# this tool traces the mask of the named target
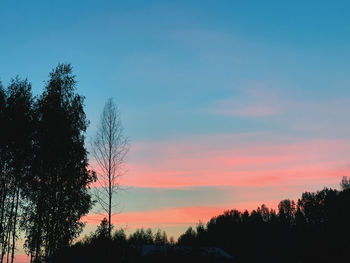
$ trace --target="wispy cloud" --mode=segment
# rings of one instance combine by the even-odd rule
[[[223,137],[220,143],[218,138],[209,136],[197,139],[193,138],[173,141],[152,142],[136,144],[132,151],[132,155],[130,159],[128,175],[123,180],[123,184],[144,187],[168,187],[238,185],[242,186],[265,185],[265,186],[292,183],[304,184],[308,179],[317,178],[325,182],[333,182],[348,173],[350,167],[347,154],[350,150],[350,140],[314,139],[304,139],[294,142],[264,142],[249,141],[249,136],[246,137],[244,142],[240,141],[236,135]]]
[[[235,97],[228,98],[215,101],[210,108],[209,112],[220,115],[228,116],[243,117],[259,117],[270,116],[279,114],[283,112],[285,106],[282,102],[280,97],[275,94],[273,90],[262,87],[258,83],[258,87],[245,89],[239,94]]]
[[[279,112],[278,109],[273,107],[274,106],[262,105],[255,105],[239,106],[235,105],[235,100],[229,99],[227,100],[221,100],[216,102],[215,109],[213,109],[213,112],[218,114],[221,115],[227,116],[248,117],[258,117],[269,116],[277,114]]]

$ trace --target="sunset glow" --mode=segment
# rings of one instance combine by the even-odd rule
[[[346,140],[324,139],[314,139],[291,142],[250,142],[250,139],[267,135],[251,134],[234,134],[232,135],[204,136],[164,141],[142,142],[133,144],[128,162],[126,165],[127,173],[120,181],[125,187],[129,187],[130,196],[139,188],[148,188],[168,192],[172,189],[186,189],[190,192],[199,187],[210,187],[226,193],[225,200],[214,194],[211,198],[216,201],[216,206],[206,206],[207,200],[199,200],[195,201],[196,206],[188,206],[186,199],[181,199],[177,203],[156,209],[152,208],[152,199],[149,200],[150,204],[143,207],[143,212],[129,211],[127,203],[123,208],[121,213],[114,216],[112,220],[122,227],[133,229],[144,227],[158,228],[166,228],[179,224],[185,227],[196,224],[200,221],[207,222],[211,217],[229,209],[252,210],[263,204],[275,210],[279,201],[284,198],[297,199],[305,189],[313,190],[325,186],[332,186],[337,187],[340,178],[347,175],[350,171],[346,153],[350,151],[350,142]],[[83,219],[89,224],[97,225],[104,216],[91,214]],[[174,236],[179,236],[178,230],[169,231]],[[273,196],[268,190],[261,193],[261,189],[273,189]],[[244,191],[237,191],[238,187],[244,188]],[[141,198],[151,198],[147,194]],[[134,196],[136,203],[138,197]]]
[[[97,229],[104,217],[108,218],[107,207],[114,212],[111,222],[115,229],[125,229],[127,235],[140,228],[160,229],[176,239],[190,226],[194,227],[200,222],[205,224],[212,218],[227,210],[251,211],[264,204],[275,210],[283,199],[299,200],[303,192],[321,190],[325,187],[339,189],[342,177],[350,175],[350,70],[349,3],[342,1],[336,3],[313,1],[286,4],[281,1],[132,1],[62,1],[58,2],[44,1],[24,1],[20,4],[4,3],[0,8],[0,86],[6,90],[15,76],[29,80],[27,84],[33,94],[33,116],[28,117],[28,127],[39,125],[28,137],[28,148],[20,155],[11,143],[2,145],[7,159],[2,163],[6,181],[8,169],[13,172],[14,180],[22,180],[7,163],[16,164],[12,156],[19,155],[22,162],[32,152],[30,171],[44,177],[12,184],[15,190],[7,191],[7,181],[3,185],[9,218],[23,218],[13,214],[15,199],[21,200],[22,189],[27,196],[27,184],[33,184],[32,200],[55,200],[60,196],[50,184],[64,181],[50,179],[50,173],[56,173],[68,180],[72,170],[83,176],[86,167],[102,178],[93,141],[101,126],[105,101],[113,102],[120,122],[119,138],[124,138],[123,158],[108,158],[119,164],[114,166],[118,179],[113,199],[99,181],[77,180],[83,185],[66,183],[62,189],[76,188],[94,200],[93,206],[86,200],[86,209],[81,209],[85,226],[73,241],[79,240]],[[39,100],[51,92],[45,91],[52,76],[47,74],[59,63],[71,63],[71,90],[81,102],[78,116],[63,118],[56,109],[44,110],[52,104]],[[68,119],[79,119],[77,131],[63,132],[58,120],[61,116],[64,127]],[[55,154],[62,144],[46,131],[52,126],[52,132],[59,137],[72,132],[74,138],[64,139],[60,161]],[[35,184],[41,183],[53,192],[51,199],[34,197],[41,188]],[[72,159],[69,150],[83,149],[77,164],[66,165]],[[28,262],[22,243],[15,263]],[[49,112],[53,117],[49,124],[37,125]],[[49,161],[58,166],[52,168],[38,157],[53,156]],[[107,201],[95,195],[101,188],[108,195]],[[3,119],[11,123],[10,113],[3,109]],[[18,234],[18,244],[24,240],[26,233]],[[30,133],[22,127],[9,134],[25,130],[23,137]],[[71,146],[66,141],[72,142],[80,141],[78,146]],[[78,202],[86,199],[72,194]],[[62,215],[53,208],[49,213]],[[108,143],[102,142],[99,147],[105,148]],[[30,166],[27,162],[17,169]],[[74,112],[70,107],[65,113]],[[80,220],[81,214],[73,219]],[[8,153],[11,145],[13,153]]]

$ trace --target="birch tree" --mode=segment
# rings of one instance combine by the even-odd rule
[[[120,178],[123,173],[123,165],[129,148],[128,145],[128,140],[124,135],[119,109],[111,98],[109,98],[105,105],[100,118],[100,123],[96,134],[92,141],[92,152],[97,168],[97,181],[98,187],[94,188],[97,201],[103,210],[108,216],[108,234],[111,239],[112,223],[111,221],[114,209],[117,205],[113,203],[113,197],[120,189]]]

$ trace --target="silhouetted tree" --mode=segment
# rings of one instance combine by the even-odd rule
[[[164,230],[162,233],[160,229],[158,229],[154,237],[154,244],[157,245],[166,245],[168,243],[167,236]]]
[[[195,245],[196,239],[196,234],[195,229],[194,231],[192,227],[189,227],[184,234],[181,235],[178,239],[178,244],[187,246],[191,246]]]
[[[11,152],[11,158],[9,164],[11,176],[13,179],[13,195],[11,208],[12,221],[11,219],[12,227],[11,261],[13,263],[15,246],[17,235],[16,236],[19,215],[20,201],[20,196],[28,181],[31,176],[31,167],[33,159],[34,118],[33,105],[33,100],[31,90],[31,85],[25,80],[21,81],[18,77],[12,80],[8,88],[7,107],[7,115],[9,119],[8,128],[9,134],[8,139],[8,151]],[[7,256],[9,259],[9,252]]]
[[[129,236],[129,241],[131,244],[140,245],[149,245],[154,244],[154,237],[151,229],[149,228],[145,231],[142,227],[141,229],[137,229],[134,233]]]
[[[87,152],[84,145],[84,135],[88,123],[83,108],[84,97],[75,93],[76,82],[70,65],[59,64],[51,73],[44,92],[38,100],[36,104],[37,123],[34,149],[35,157],[33,164],[33,175],[31,183],[31,190],[26,194],[29,202],[24,215],[25,223],[24,228],[26,232],[26,248],[34,262],[48,261],[55,251],[69,245],[76,236],[81,232],[83,225],[80,219],[83,215],[87,214],[92,204],[88,189],[89,185],[94,179],[94,174],[88,170]]]
[[[119,244],[125,244],[127,239],[125,232],[123,229],[120,229],[115,231],[112,238],[113,240],[114,241]]]
[[[350,190],[350,178],[349,178],[346,176],[345,175],[342,179],[341,184],[340,183],[342,190]]]
[[[95,239],[109,239],[109,226],[108,221],[105,217],[101,222],[97,229],[96,228],[95,235]]]
[[[26,181],[30,176],[31,167],[33,155],[32,147],[33,137],[33,100],[31,92],[31,85],[25,80],[21,80],[17,77],[11,80],[6,92],[0,87],[0,120],[5,128],[1,130],[0,155],[0,217],[0,236],[1,258],[0,262],[3,262],[5,256],[8,263],[11,257],[11,262],[13,262],[17,236],[18,224],[20,216],[21,201],[21,197]]]
[[[111,238],[112,228],[112,222],[111,222],[113,211],[115,204],[112,203],[114,194],[120,189],[120,184],[119,179],[122,174],[122,168],[128,149],[128,142],[123,133],[123,129],[119,111],[112,99],[109,99],[105,105],[102,113],[100,125],[96,134],[92,142],[92,152],[99,169],[98,170],[97,177],[98,187],[94,188],[98,202],[104,211],[108,214],[109,235]]]
[[[293,200],[286,199],[281,201],[280,202],[278,206],[279,211],[278,215],[279,219],[283,225],[284,224],[290,225],[294,224],[296,208],[295,203]]]

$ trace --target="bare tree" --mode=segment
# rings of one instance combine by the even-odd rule
[[[120,190],[120,178],[123,172],[123,166],[128,149],[128,140],[123,133],[123,128],[118,107],[114,103],[113,99],[110,98],[106,103],[102,112],[99,126],[96,134],[92,141],[92,153],[98,167],[97,172],[97,182],[99,187],[95,188],[95,196],[102,209],[108,214],[108,229],[109,237],[111,237],[111,232],[112,226],[111,219],[115,205],[113,203],[113,195]]]

